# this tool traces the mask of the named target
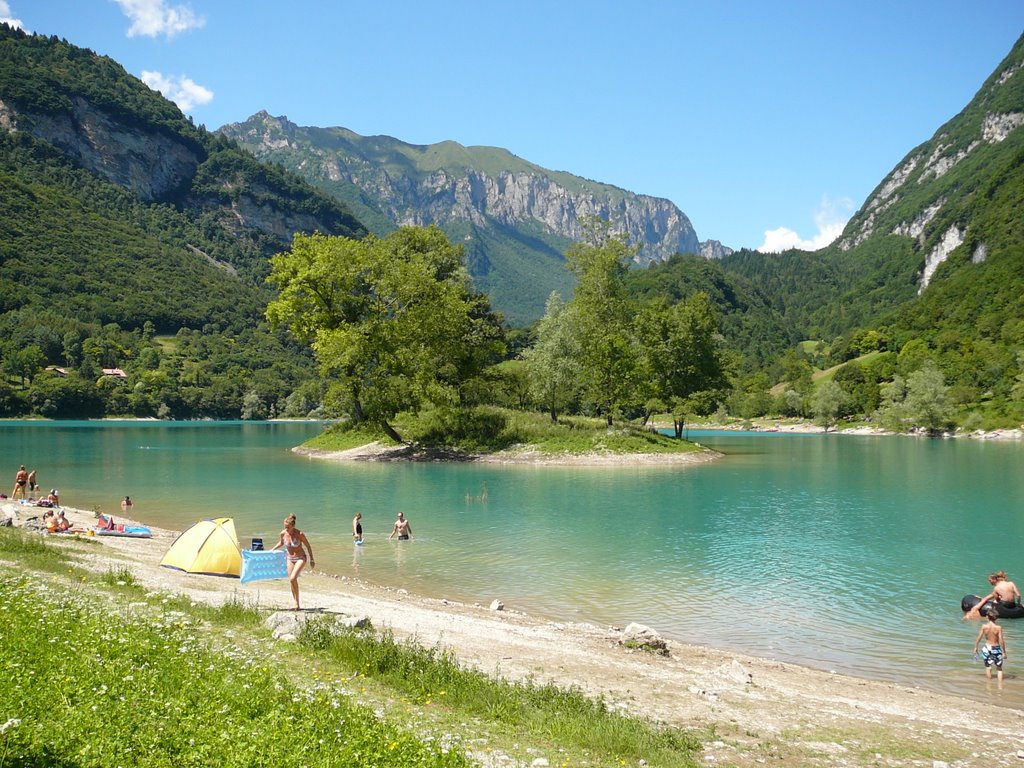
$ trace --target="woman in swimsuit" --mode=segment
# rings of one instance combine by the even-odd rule
[[[362,543],[363,537],[361,522],[361,512],[357,512],[353,519],[353,538],[356,543]]]
[[[283,547],[286,551],[288,562],[288,576],[296,610],[300,610],[298,578],[306,564],[307,558],[311,567],[315,567],[315,562],[310,544],[306,536],[295,527],[296,516],[292,513],[284,521],[284,528],[281,532],[279,541],[271,550],[277,550]]]

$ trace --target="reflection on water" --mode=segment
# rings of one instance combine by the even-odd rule
[[[725,459],[695,467],[561,468],[420,464],[337,464],[301,458],[288,450],[320,429],[312,424],[0,425],[0,444],[14,469],[21,463],[37,465],[43,485],[57,485],[69,505],[112,509],[126,493],[137,501],[136,514],[156,524],[178,529],[201,517],[233,515],[242,542],[255,535],[274,540],[286,514],[296,512],[322,569],[438,597],[486,604],[495,598],[531,614],[618,625],[638,620],[675,639],[984,698],[984,671],[970,660],[977,624],[960,621],[961,595],[986,589],[985,574],[1001,568],[1024,580],[1021,553],[1024,445],[866,437],[694,433],[690,436],[727,454]],[[387,541],[397,510],[405,511],[416,534],[412,542]],[[355,510],[363,511],[364,546],[351,543],[351,520]],[[1024,695],[1009,685],[998,701],[1024,708]],[[1015,622],[1006,622],[1009,644],[1019,631]]]

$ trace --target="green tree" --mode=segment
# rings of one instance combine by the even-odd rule
[[[731,400],[730,409],[734,414],[746,419],[758,417],[765,415],[771,407],[770,380],[767,374],[763,371],[757,371],[743,379],[740,386],[733,393]]]
[[[1012,399],[1018,402],[1024,402],[1024,351],[1017,353],[1017,367],[1019,371],[1015,377],[1011,392]]]
[[[849,402],[849,396],[838,383],[833,380],[827,380],[818,385],[812,394],[810,404],[816,422],[821,424],[826,433],[830,426],[834,425],[843,409]]]
[[[728,385],[724,360],[718,344],[718,329],[710,300],[702,291],[669,307],[664,301],[647,305],[637,316],[636,327],[640,342],[641,377],[646,403],[668,405],[673,415],[675,437],[682,437],[685,416],[694,412],[709,413],[716,408]]]
[[[611,235],[605,223],[599,222],[590,231],[590,243],[574,243],[566,253],[568,266],[577,278],[575,293],[568,306],[575,325],[581,350],[580,355],[582,397],[597,413],[604,415],[609,426],[613,423],[614,416],[635,400],[638,352],[630,322],[635,310],[625,290],[624,278],[635,252],[623,239]]]
[[[323,375],[331,381],[326,400],[344,409],[353,420],[377,423],[392,439],[403,441],[390,422],[402,410],[417,410],[425,404],[451,405],[462,401],[462,389],[468,379],[478,375],[501,345],[496,319],[487,309],[486,300],[470,291],[461,247],[453,247],[439,228],[404,227],[382,239],[370,236],[362,240],[318,235],[296,235],[290,250],[272,257],[270,281],[279,287],[279,297],[268,305],[267,316],[273,327],[287,325],[299,340],[311,345]]]
[[[813,368],[804,355],[791,347],[783,356],[781,363],[781,381],[788,383],[790,389],[794,390],[802,396],[807,398],[813,387]]]
[[[916,338],[907,342],[901,349],[898,356],[898,368],[901,374],[905,377],[923,367],[927,361],[932,359],[932,353],[926,342],[920,339]]]
[[[41,349],[35,345],[30,345],[9,352],[4,361],[5,372],[20,378],[23,387],[32,381],[45,364],[46,359]]]
[[[921,369],[907,376],[907,389],[904,403],[906,416],[912,424],[926,429],[933,434],[950,425],[952,421],[951,417],[952,405],[949,395],[949,389],[945,383],[943,374],[933,362],[927,361]]]
[[[522,355],[534,399],[546,409],[552,421],[557,423],[559,412],[578,397],[581,369],[581,347],[572,312],[568,310],[557,293],[552,293],[547,300],[545,315],[537,324],[537,340],[533,346],[524,350]]]

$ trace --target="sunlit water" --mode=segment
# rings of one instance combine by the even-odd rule
[[[0,441],[12,484],[18,464],[37,468],[43,488],[57,487],[68,505],[116,513],[125,493],[136,499],[135,517],[177,530],[202,517],[233,516],[243,545],[254,535],[274,541],[284,515],[294,512],[313,543],[319,568],[429,595],[485,604],[495,598],[529,614],[621,626],[639,620],[669,637],[861,676],[898,681],[1024,708],[1024,677],[1013,650],[1024,637],[1024,622],[1005,622],[1010,650],[1007,687],[991,692],[971,651],[978,624],[960,621],[959,598],[986,589],[985,573],[1005,568],[1023,584],[1024,444],[880,437],[691,432],[690,437],[727,454],[717,462],[686,467],[572,468],[475,465],[335,463],[301,458],[288,450],[321,430],[312,423],[0,423]],[[416,537],[410,543],[386,541],[396,511],[405,511]],[[361,510],[367,542],[358,548],[350,542],[351,516]]]

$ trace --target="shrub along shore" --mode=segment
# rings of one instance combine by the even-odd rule
[[[157,565],[176,533],[156,529],[151,540],[47,536],[14,529],[0,530],[0,765],[299,765],[546,766],[827,765],[1018,764],[1017,712],[897,685],[849,678],[728,652],[670,643],[668,657],[628,650],[616,629],[538,620],[522,614],[416,596],[317,572],[302,575],[305,628],[294,643],[272,639],[266,620],[291,604],[283,581],[240,585],[236,580],[184,575]],[[334,632],[336,616],[368,617],[369,631]],[[73,524],[91,525],[91,514],[69,509]]]

